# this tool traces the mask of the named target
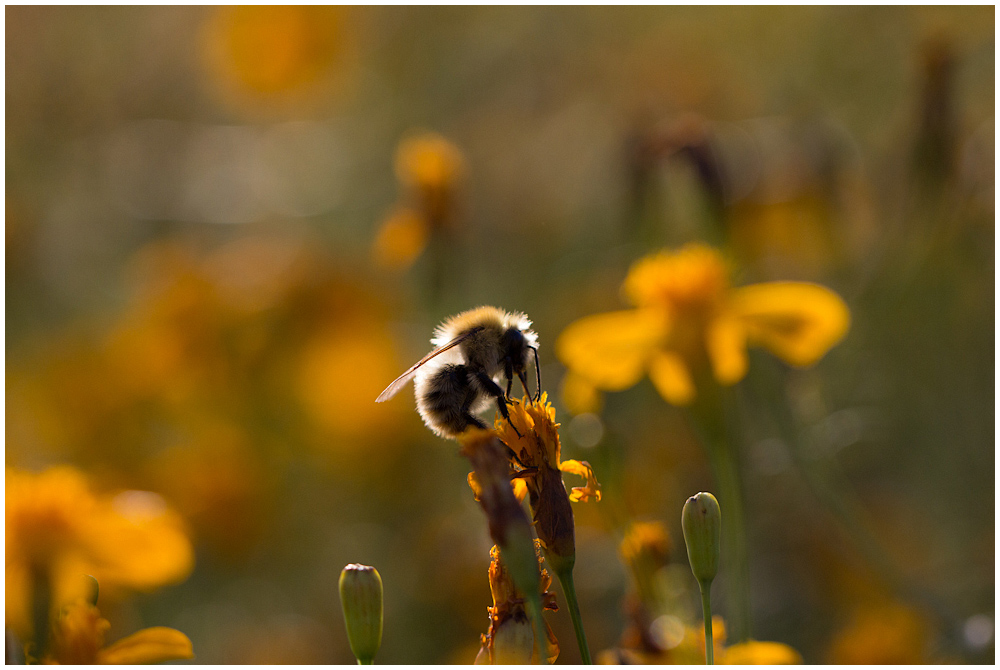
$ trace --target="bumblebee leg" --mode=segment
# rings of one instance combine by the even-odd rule
[[[504,370],[507,381],[507,385],[506,390],[505,397],[508,402],[512,399],[510,395],[512,387],[513,380],[512,363],[509,357],[505,359],[505,368]]]
[[[534,355],[535,366],[536,370],[536,394],[535,398],[536,402],[540,400],[541,393],[540,370],[537,348],[531,347]]]
[[[504,419],[510,424],[512,428],[519,437],[523,437],[511,421],[507,407],[506,398],[502,390],[489,376],[482,372],[478,372],[474,374],[483,391],[496,398],[499,412]]]
[[[517,373],[518,376],[525,394],[531,401],[532,395],[529,390],[527,383],[526,373],[522,370]]]
[[[476,393],[468,393],[462,405],[460,412],[461,412],[460,416],[466,423],[466,427],[471,426],[475,426],[481,429],[487,429],[486,425],[478,418],[471,414],[470,409],[476,398]]]

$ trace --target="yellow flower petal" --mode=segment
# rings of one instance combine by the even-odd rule
[[[764,642],[752,640],[734,645],[727,648],[720,663],[734,665],[753,665],[802,664],[803,660],[800,654],[788,645],[776,642]]]
[[[149,590],[163,585],[183,581],[192,571],[194,563],[193,549],[180,516],[168,507],[161,497],[152,493],[140,491],[126,491],[106,503],[110,509],[100,525],[91,529],[92,554],[99,557],[104,566],[100,571],[99,580],[106,574],[113,575],[115,581],[140,590]]]
[[[577,475],[583,478],[586,482],[585,487],[573,487],[569,495],[571,502],[587,502],[592,499],[596,502],[601,501],[601,496],[600,485],[597,481],[593,469],[588,462],[570,459],[562,461],[558,468],[563,472]]]
[[[748,339],[751,343],[760,344],[791,365],[805,367],[814,364],[845,336],[850,324],[850,313],[844,301],[830,289],[814,284],[799,282],[773,282],[747,286],[733,291],[730,304],[732,310],[745,325]]]
[[[194,657],[192,644],[188,637],[179,631],[168,627],[154,627],[141,630],[114,643],[98,653],[98,664],[142,664],[184,659],[190,659]]]
[[[730,313],[724,312],[709,324],[706,333],[706,348],[715,378],[723,385],[730,385],[734,384],[744,377],[747,371],[748,363],[746,351],[746,333],[743,324]]]
[[[650,358],[666,333],[667,323],[665,314],[655,310],[627,310],[593,315],[574,321],[561,334],[555,344],[557,356],[573,372],[589,381],[594,387],[608,391],[619,391],[631,387],[642,378]]]
[[[513,493],[518,502],[522,502],[528,493],[527,485],[524,479],[519,478],[512,480]]]
[[[650,378],[663,398],[673,405],[682,406],[690,404],[695,396],[695,387],[689,371],[680,355],[668,351],[661,351],[652,359],[650,367]]]
[[[598,414],[603,404],[603,399],[601,394],[592,383],[583,377],[570,371],[563,378],[561,385],[561,398],[564,406],[570,413],[576,415],[590,413]]]

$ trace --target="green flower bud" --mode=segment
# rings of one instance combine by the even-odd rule
[[[718,501],[711,493],[701,492],[685,501],[682,513],[682,528],[690,564],[693,573],[702,588],[708,588],[718,571],[720,549],[721,513]]]
[[[350,564],[345,567],[340,576],[339,587],[344,618],[351,649],[360,664],[372,664],[381,642],[383,621],[383,587],[381,577],[375,568],[358,564]]]

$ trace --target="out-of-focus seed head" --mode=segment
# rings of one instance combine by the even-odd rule
[[[701,492],[686,500],[682,513],[682,527],[691,568],[694,575],[703,589],[708,587],[717,574],[719,562],[721,525],[721,511],[717,500],[711,493]]]
[[[383,616],[383,587],[380,575],[374,567],[357,564],[349,564],[342,570],[339,587],[343,612],[349,641],[352,651],[361,664],[371,664],[380,646],[382,634]]]

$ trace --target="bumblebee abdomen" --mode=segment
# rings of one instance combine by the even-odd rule
[[[433,432],[444,437],[454,437],[471,426],[486,427],[470,414],[470,408],[475,405],[479,392],[470,380],[469,369],[464,365],[448,364],[427,375],[421,375],[415,380],[416,388],[417,409],[425,423]]]

